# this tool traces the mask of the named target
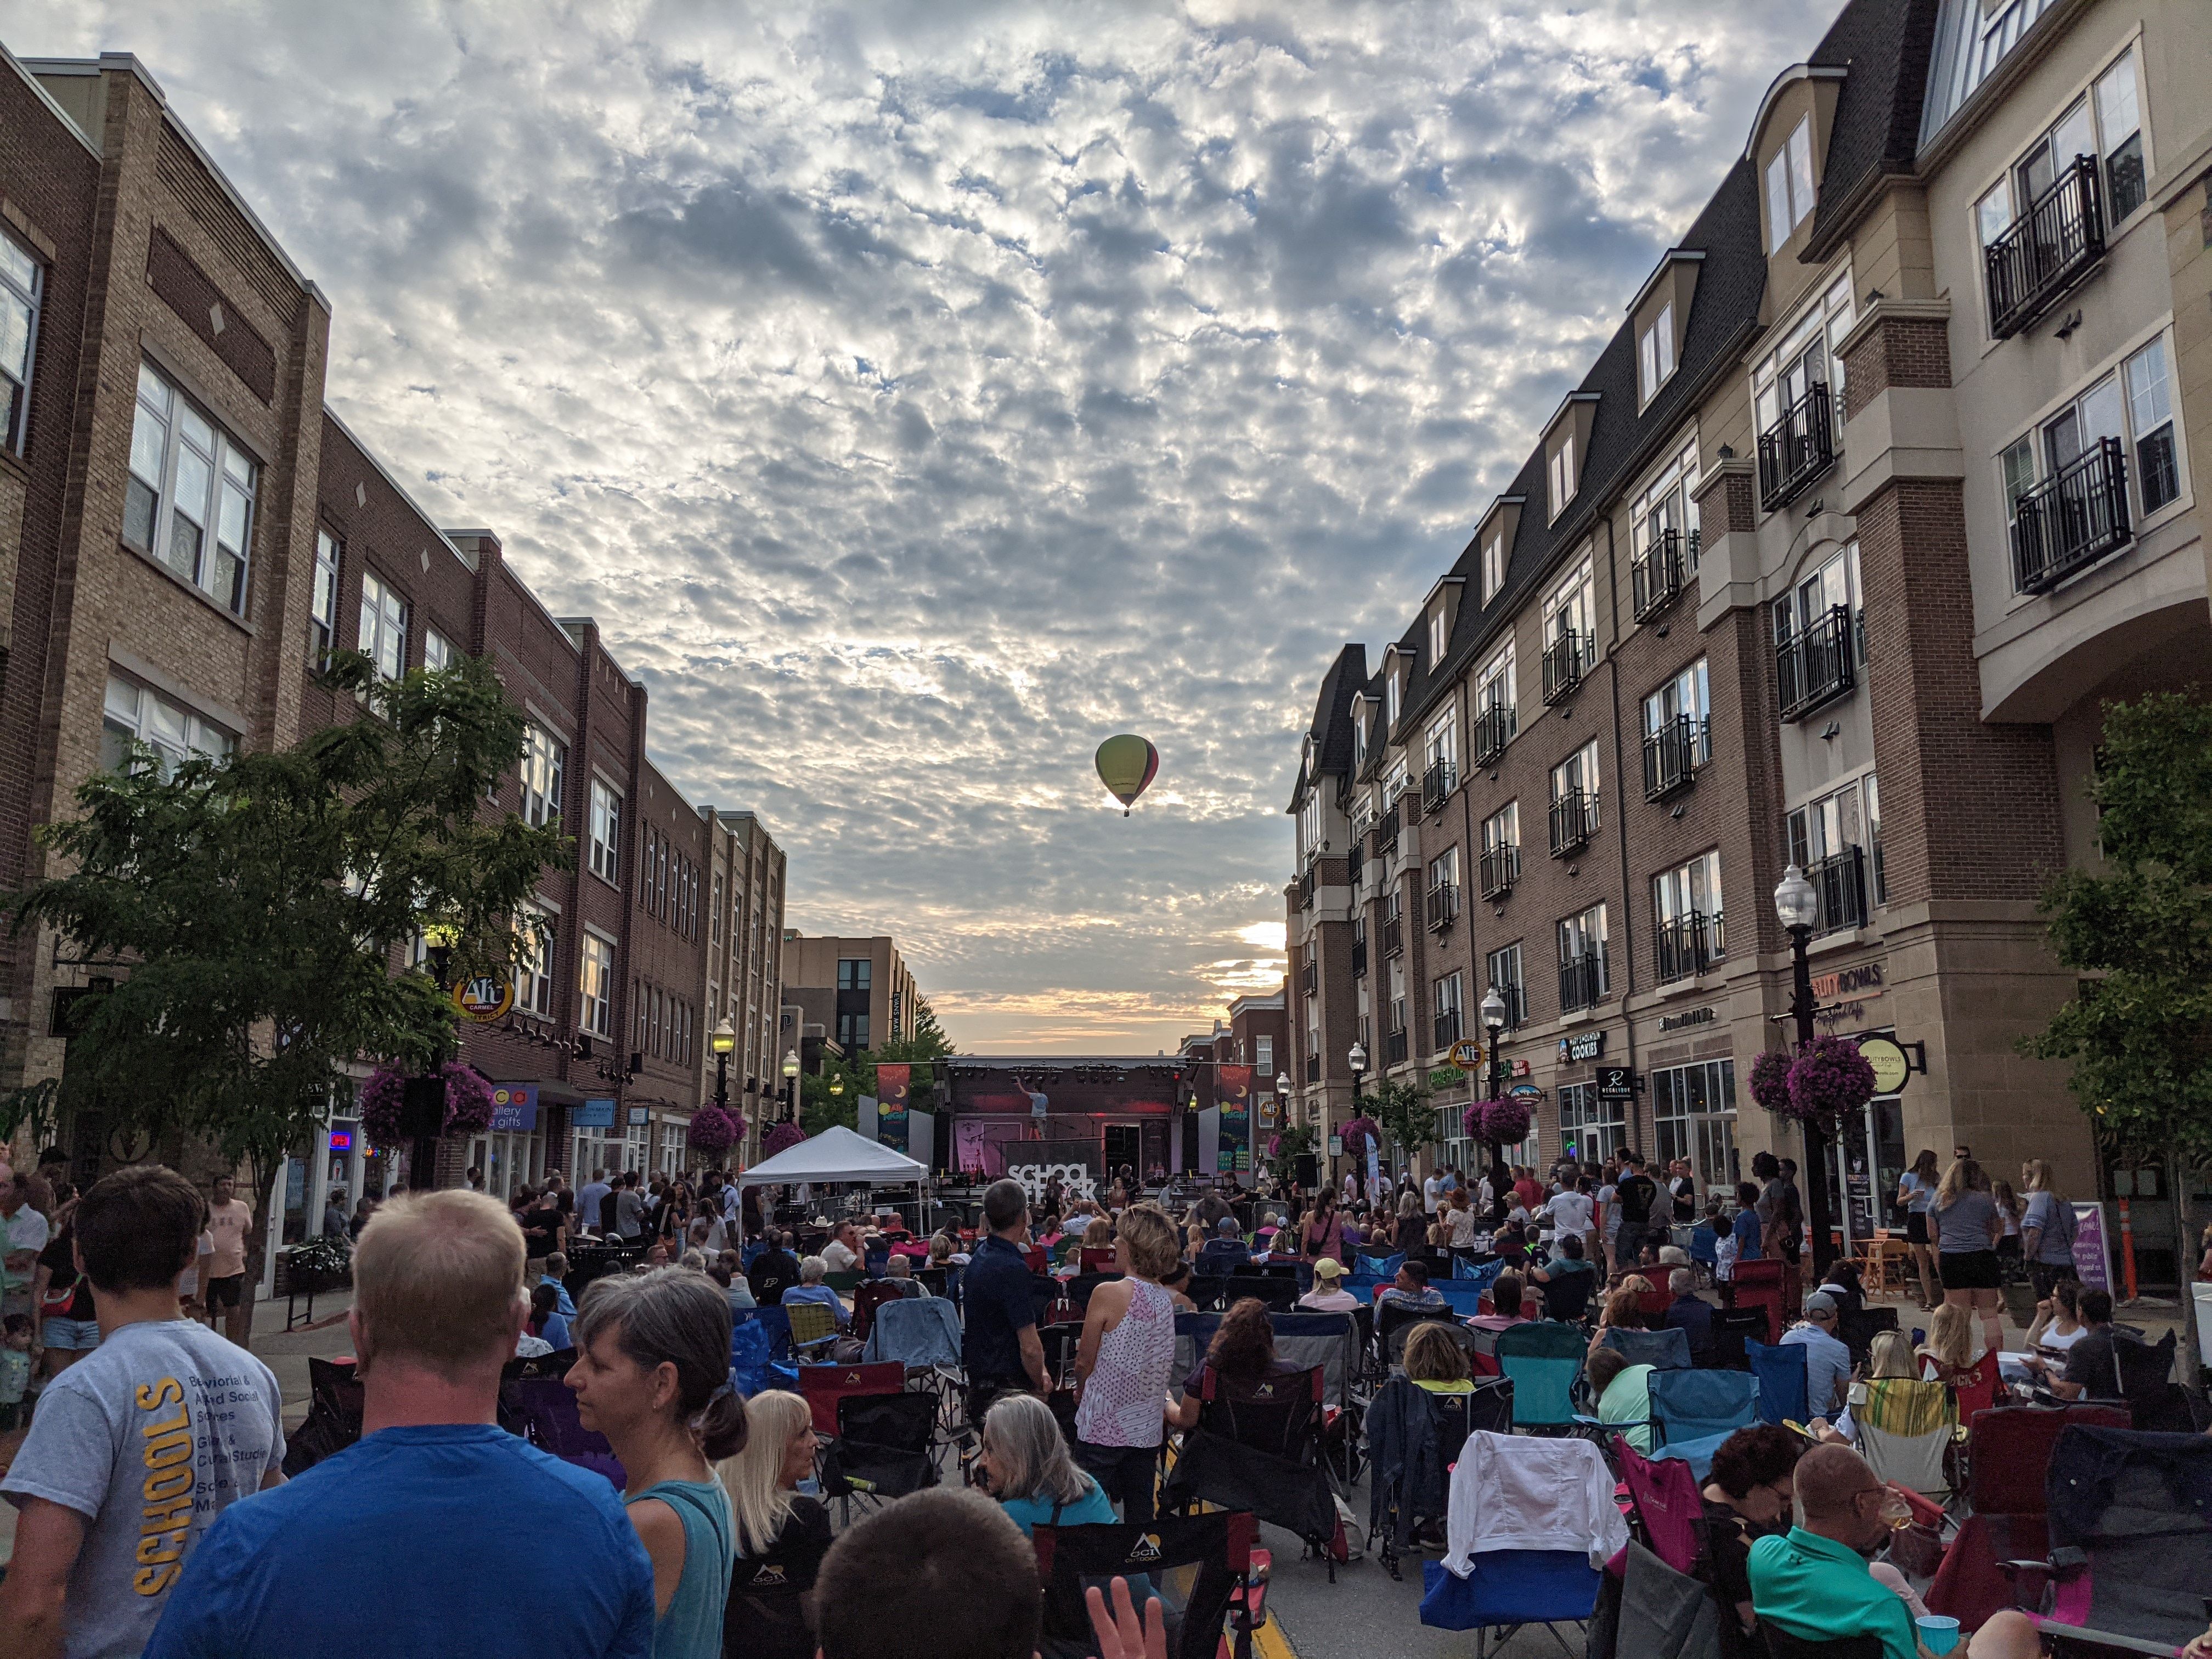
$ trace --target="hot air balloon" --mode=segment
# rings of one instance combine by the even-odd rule
[[[1107,790],[1124,805],[1124,817],[1154,778],[1158,769],[1158,752],[1147,739],[1131,734],[1121,734],[1108,738],[1097,749],[1095,758],[1096,769]]]

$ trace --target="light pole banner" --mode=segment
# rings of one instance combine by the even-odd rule
[[[878,1138],[881,1144],[905,1152],[908,1138],[908,1108],[911,1066],[906,1064],[877,1066]]]
[[[1249,1168],[1254,1067],[1249,1066],[1222,1065],[1216,1069],[1216,1096],[1219,1109],[1216,1163],[1212,1166],[1220,1173],[1232,1173],[1240,1167],[1239,1151],[1245,1154],[1242,1167]]]

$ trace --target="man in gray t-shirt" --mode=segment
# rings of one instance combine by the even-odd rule
[[[114,1172],[86,1193],[75,1215],[76,1257],[90,1283],[104,1340],[99,1347],[56,1377],[43,1395],[30,1431],[0,1486],[19,1510],[13,1559],[0,1588],[0,1624],[13,1651],[42,1656],[60,1650],[70,1659],[132,1659],[146,1646],[188,1553],[222,1510],[237,1499],[282,1480],[281,1395],[273,1375],[258,1358],[197,1322],[178,1318],[178,1279],[193,1261],[207,1209],[197,1188],[172,1170],[143,1164]]]
[[[616,1220],[617,1231],[624,1240],[635,1240],[642,1235],[643,1219],[647,1208],[646,1200],[639,1189],[637,1173],[631,1170],[625,1178],[623,1185],[617,1198]]]

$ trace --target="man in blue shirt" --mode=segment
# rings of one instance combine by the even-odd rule
[[[1812,1416],[1833,1420],[1847,1396],[1853,1363],[1847,1346],[1835,1335],[1838,1311],[1832,1297],[1817,1291],[1804,1299],[1804,1319],[1783,1334],[1782,1346],[1800,1346],[1805,1350],[1808,1375],[1808,1411]]]
[[[574,1319],[576,1313],[575,1305],[564,1283],[569,1263],[565,1253],[556,1251],[545,1257],[545,1271],[539,1282],[552,1285],[556,1292],[556,1311],[565,1318]]]
[[[1693,1363],[1702,1364],[1710,1359],[1713,1352],[1713,1307],[1696,1294],[1697,1281],[1694,1271],[1677,1267],[1669,1275],[1668,1286],[1673,1297],[1662,1322],[1663,1328],[1681,1328],[1687,1336]]]
[[[1007,1390],[1031,1388],[1041,1394],[1050,1391],[1042,1341],[1037,1331],[1034,1279],[1023,1248],[1028,1238],[1027,1197],[1019,1183],[1003,1179],[987,1188],[981,1206],[988,1234],[979,1242],[962,1280],[963,1316],[963,1363],[969,1382],[969,1421],[979,1424],[991,1400]]]
[[[1201,1249],[1195,1264],[1195,1271],[1206,1274],[1225,1275],[1237,1268],[1249,1266],[1251,1259],[1237,1221],[1233,1217],[1224,1217],[1216,1224],[1216,1237],[1208,1240]]]
[[[226,1510],[191,1553],[145,1653],[151,1659],[291,1659],[302,1654],[469,1654],[472,1659],[651,1659],[655,1618],[653,1566],[613,1486],[600,1474],[558,1461],[496,1425],[501,1366],[514,1352],[526,1316],[523,1235],[504,1205],[480,1193],[443,1189],[392,1200],[368,1224],[353,1260],[356,1293],[349,1322],[364,1392],[363,1438],[281,1486]],[[332,1583],[385,1585],[388,1593],[332,1598]]]

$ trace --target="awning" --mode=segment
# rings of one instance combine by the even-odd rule
[[[842,1126],[833,1126],[744,1172],[738,1178],[739,1186],[845,1182],[883,1184],[920,1183],[928,1176],[923,1164],[871,1140]]]

